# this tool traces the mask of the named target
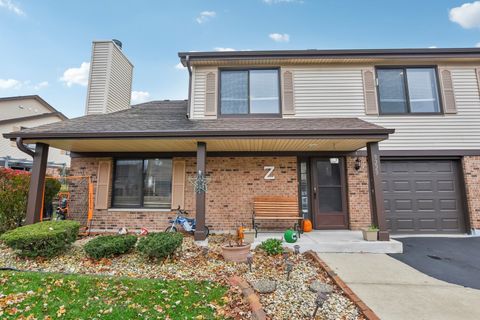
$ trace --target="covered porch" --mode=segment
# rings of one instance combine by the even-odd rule
[[[299,180],[295,177],[288,180],[276,179],[276,189],[269,190],[263,165],[267,164],[263,159],[279,159],[277,177],[284,175],[284,158],[296,166],[303,157],[314,158],[355,158],[355,151],[366,148],[368,155],[363,163],[365,172],[359,183],[366,191],[368,205],[361,210],[368,210],[369,221],[379,227],[379,241],[389,241],[389,235],[384,214],[379,151],[379,142],[386,139],[394,131],[354,118],[330,119],[238,119],[188,120],[180,109],[174,115],[168,115],[172,110],[165,110],[144,106],[123,112],[73,119],[62,123],[27,129],[5,135],[12,140],[16,139],[18,147],[31,155],[34,159],[27,211],[27,223],[39,222],[47,155],[50,147],[71,151],[72,159],[109,159],[110,163],[115,163],[116,159],[141,159],[145,158],[186,159],[188,167],[183,183],[189,178],[207,181],[210,176],[218,185],[216,189],[196,188],[194,192],[185,192],[172,182],[172,198],[182,197],[191,205],[197,220],[196,240],[206,239],[203,227],[211,217],[212,211],[217,210],[216,219],[221,219],[222,206],[216,205],[212,199],[221,198],[226,190],[224,186],[234,172],[237,178],[248,177],[249,181],[243,181],[243,189],[235,188],[234,184],[229,187],[234,191],[241,190],[241,194],[233,195],[242,209],[243,215],[252,215],[250,209],[253,194],[259,191],[282,195],[283,180],[293,194],[298,195]],[[112,189],[107,188],[114,178],[114,169],[111,174],[97,175],[96,196],[110,196]],[[223,210],[235,224],[237,209],[234,204]],[[112,215],[111,199],[103,202],[104,215]],[[125,215],[134,212],[154,211],[139,208],[134,210],[123,210]],[[256,163],[244,169],[242,158]],[[34,153],[26,148],[24,144],[37,144]],[[236,168],[229,168],[231,160],[235,158]],[[299,216],[303,214],[300,204],[304,200],[299,197]],[[351,170],[354,164],[350,162],[344,166]],[[348,188],[344,188],[345,197],[350,197]],[[223,167],[212,167],[215,163]],[[224,175],[216,175],[220,170]],[[291,172],[297,172],[296,167]]]

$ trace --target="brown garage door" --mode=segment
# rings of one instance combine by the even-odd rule
[[[382,176],[387,224],[392,233],[461,233],[465,231],[462,196],[459,178],[459,166],[457,161],[451,160],[389,160],[382,162]]]

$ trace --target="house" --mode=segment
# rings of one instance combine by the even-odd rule
[[[45,154],[49,146],[70,151],[72,156],[72,174],[82,170],[94,178],[96,197],[92,229],[115,230],[121,227],[164,230],[172,209],[180,205],[195,214],[199,227],[195,238],[204,239],[203,225],[211,225],[214,230],[231,230],[241,225],[250,226],[254,197],[268,195],[295,197],[299,199],[299,214],[312,220],[314,229],[357,229],[374,224],[380,228],[379,240],[388,240],[390,234],[470,233],[480,228],[480,48],[461,49],[313,50],[218,52],[179,52],[180,61],[189,71],[189,99],[185,101],[153,101],[111,112],[96,114],[5,134],[6,138],[37,144],[34,160],[38,165],[38,179],[32,181],[33,188],[41,188]],[[38,221],[37,198],[31,194],[28,216],[31,222]]]
[[[26,96],[22,96],[6,97],[0,98],[0,133],[8,133],[14,131],[18,131],[22,129],[40,126],[46,124],[67,120],[68,118],[60,112],[54,108],[38,95],[30,95]],[[11,141],[2,137],[0,140],[0,166],[21,170],[30,171],[32,166],[32,162],[31,158],[17,148],[15,141]],[[70,166],[70,159],[65,150],[52,149],[49,154],[48,161],[48,168],[49,174],[57,175]]]

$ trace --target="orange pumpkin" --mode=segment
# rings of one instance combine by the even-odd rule
[[[304,232],[308,232],[312,231],[313,227],[312,226],[312,222],[308,219],[306,219],[302,221],[302,227]]]

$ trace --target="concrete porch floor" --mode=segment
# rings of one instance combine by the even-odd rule
[[[303,233],[296,243],[290,244],[284,241],[284,245],[292,249],[295,244],[300,245],[300,251],[303,252],[310,250],[320,253],[403,253],[403,243],[393,239],[389,241],[367,241],[363,240],[362,231],[342,230],[315,230],[311,232]],[[255,247],[268,238],[272,238],[283,239],[283,233],[279,232],[260,231],[252,246]]]

